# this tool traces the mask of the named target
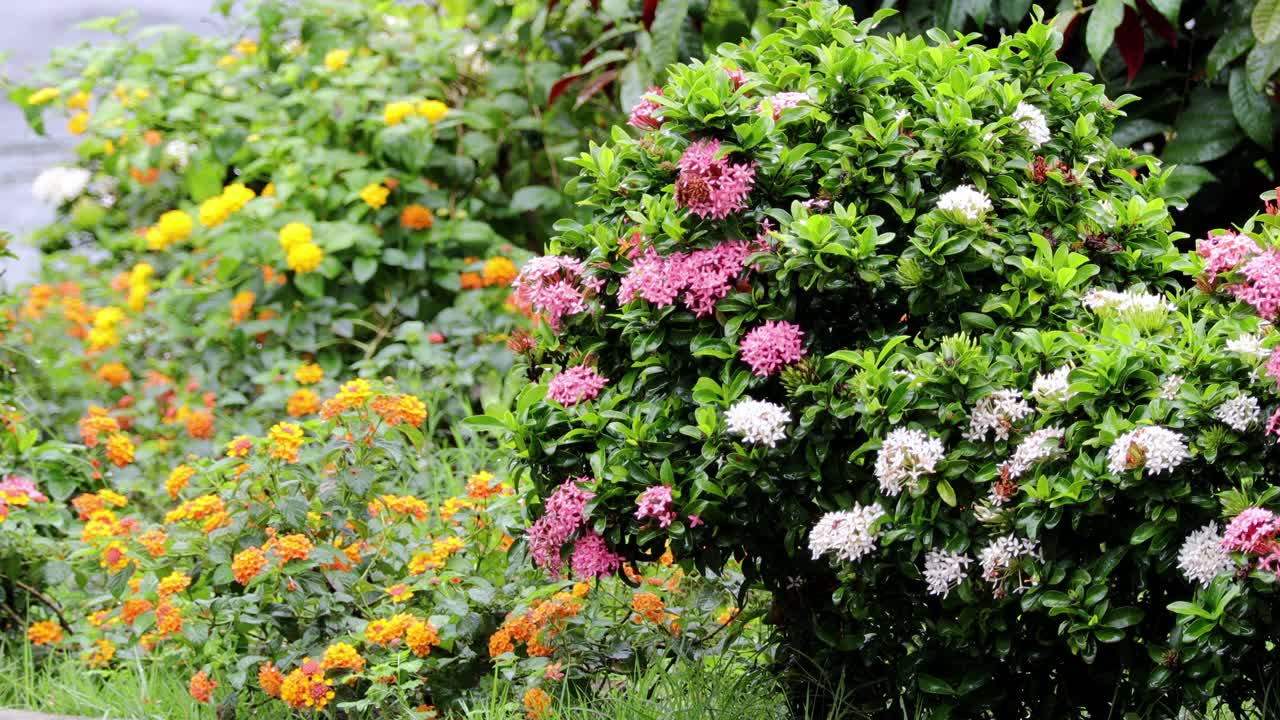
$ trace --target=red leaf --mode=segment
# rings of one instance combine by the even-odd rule
[[[644,0],[642,12],[642,24],[645,30],[649,30],[656,15],[656,10],[659,0]]]
[[[549,0],[547,7],[548,14],[549,13],[554,10],[557,5],[559,0]]]
[[[1115,43],[1126,64],[1128,72],[1127,83],[1131,84],[1143,64],[1144,59],[1145,43],[1144,32],[1138,14],[1130,7],[1126,6],[1123,20],[1115,33]]]
[[[547,105],[553,104],[559,96],[565,92],[571,84],[583,77],[587,73],[579,72],[566,75],[561,78],[554,83],[549,92],[549,96],[547,101]]]
[[[1176,48],[1178,39],[1177,32],[1172,24],[1146,0],[1138,0],[1138,6],[1147,25],[1151,30],[1165,40],[1172,47]]]
[[[592,97],[607,87],[615,80],[619,73],[617,69],[611,69],[602,73],[592,80],[578,95],[575,101],[574,108],[576,109],[580,107]]]

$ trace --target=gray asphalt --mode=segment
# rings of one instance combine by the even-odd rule
[[[138,25],[178,25],[194,32],[209,34],[224,26],[224,21],[210,12],[213,0],[0,0],[5,22],[0,23],[0,50],[8,54],[3,73],[13,80],[24,80],[48,60],[50,48],[100,40],[106,35],[76,30],[74,26],[86,20],[136,11]],[[30,130],[18,109],[0,96],[0,228],[19,238],[17,260],[0,260],[0,287],[15,285],[30,280],[37,267],[37,254],[20,242],[22,237],[52,217],[52,210],[36,202],[30,192],[31,183],[42,169],[73,158],[72,144],[59,119],[49,123],[52,137],[40,137]]]

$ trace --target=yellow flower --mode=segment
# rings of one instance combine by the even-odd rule
[[[324,376],[324,371],[322,367],[314,363],[300,365],[295,372],[295,379],[302,384],[314,384],[320,382]]]
[[[233,48],[238,54],[246,56],[255,54],[258,50],[258,45],[252,38],[244,38],[237,43]]]
[[[263,197],[274,197],[276,194],[276,189],[274,183],[270,182],[263,188],[261,195]]]
[[[156,225],[149,229],[146,236],[149,249],[155,251],[161,251],[166,249],[171,245],[189,237],[194,227],[194,222],[190,215],[180,210],[172,210],[161,215]]]
[[[412,598],[414,594],[412,589],[402,582],[388,587],[384,590],[392,603],[397,603],[406,602]]]
[[[220,58],[216,63],[217,67],[224,69],[234,67],[239,62],[239,58],[234,55],[227,55]]]
[[[91,97],[89,93],[83,90],[79,90],[70,96],[67,100],[67,108],[75,110],[86,110],[89,108]]]
[[[220,195],[208,199],[202,203],[199,209],[199,222],[206,227],[215,227],[222,224],[232,214],[233,210],[230,201],[225,197]]]
[[[351,644],[339,642],[331,645],[326,649],[321,664],[326,669],[348,669],[359,672],[365,667],[365,660]]]
[[[27,97],[27,104],[35,106],[44,104],[56,98],[60,95],[60,89],[53,87],[45,87],[38,90]]]
[[[272,458],[279,459],[289,463],[296,462],[298,458],[298,449],[302,442],[304,434],[302,429],[294,423],[286,422],[279,422],[269,430],[270,448],[270,454]]]
[[[73,116],[68,122],[67,128],[70,133],[77,135],[83,134],[88,128],[90,117],[88,113],[82,111]]]
[[[417,113],[432,123],[437,122],[449,112],[449,108],[445,103],[438,100],[424,100],[417,106]]]
[[[324,64],[327,69],[331,71],[336,71],[341,69],[347,65],[351,53],[345,49],[336,49],[328,52],[324,58]]]
[[[288,253],[296,246],[312,242],[313,233],[309,226],[300,222],[290,222],[283,227],[279,232],[279,242],[282,249]]]
[[[399,101],[386,104],[384,109],[383,120],[389,126],[394,126],[399,124],[414,114],[414,106],[411,102]]]
[[[386,205],[390,190],[386,187],[380,184],[369,184],[360,191],[360,198],[370,207],[374,209],[378,209]]]
[[[313,272],[319,267],[324,257],[323,249],[313,243],[308,242],[294,246],[288,250],[286,261],[289,268],[301,274]]]
[[[235,183],[225,187],[223,191],[223,197],[227,198],[231,205],[232,210],[237,212],[243,208],[248,202],[256,197],[254,191],[250,189],[242,183]]]

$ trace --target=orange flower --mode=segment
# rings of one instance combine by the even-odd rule
[[[145,548],[152,558],[158,558],[163,557],[166,553],[166,548],[168,539],[167,535],[162,528],[157,527],[149,530],[138,538],[138,542]]]
[[[298,425],[288,422],[279,422],[269,430],[270,448],[270,457],[289,463],[298,462],[298,451],[303,439],[303,431]]]
[[[393,603],[401,603],[406,602],[412,598],[414,594],[412,589],[403,583],[398,583],[384,589],[387,595]]]
[[[366,661],[351,644],[339,642],[329,646],[325,651],[321,664],[324,669],[348,669],[358,673],[364,668]]]
[[[303,417],[316,412],[320,406],[320,399],[311,389],[303,388],[295,392],[287,399],[286,410],[289,415],[293,417]]]
[[[425,405],[422,400],[413,395],[403,394],[398,396],[380,396],[371,403],[371,408],[385,420],[390,427],[403,423],[418,427],[426,420],[427,412]]]
[[[515,647],[509,629],[501,628],[490,637],[489,644],[489,650],[490,656],[495,658],[507,653],[514,651]]]
[[[27,632],[28,640],[34,645],[49,645],[59,643],[63,638],[63,632],[58,623],[51,621],[40,621],[29,625]]]
[[[187,416],[186,423],[186,428],[189,435],[194,439],[212,439],[214,432],[214,417],[212,413],[206,410],[197,410],[192,412]]]
[[[657,624],[662,624],[666,618],[665,605],[661,598],[652,593],[646,592],[635,593],[630,606],[639,614],[632,620],[638,622],[641,615],[648,620]]]
[[[212,699],[212,694],[218,683],[211,680],[206,672],[202,670],[198,672],[190,679],[189,688],[189,695],[200,703],[209,703]]]
[[[495,477],[493,474],[486,471],[481,471],[472,475],[468,480],[466,487],[468,497],[475,499],[482,500],[502,492],[502,487],[501,483],[489,484]]]
[[[476,272],[467,271],[460,274],[459,279],[461,289],[468,290],[480,289],[486,286],[481,274]]]
[[[96,648],[92,654],[86,660],[86,664],[93,668],[108,666],[116,653],[116,647],[112,642],[106,639],[98,639],[94,644]]]
[[[400,216],[400,223],[402,227],[416,231],[430,229],[434,223],[434,216],[430,209],[416,203],[408,205],[404,208]]]
[[[160,581],[157,588],[157,592],[160,597],[164,598],[181,592],[191,585],[191,577],[179,571],[174,571]]]
[[[184,502],[176,509],[167,513],[164,522],[168,524],[188,520],[196,520],[222,516],[225,512],[225,503],[221,498],[215,495],[204,495]]]
[[[172,604],[168,598],[163,598],[155,608],[156,618],[156,629],[164,637],[181,631],[183,626],[183,619],[177,609]]]
[[[510,260],[501,256],[496,256],[486,261],[483,267],[483,280],[485,285],[491,287],[499,286],[504,287],[509,286],[517,276],[519,272]]]
[[[277,539],[275,546],[276,550],[280,557],[282,563],[292,560],[306,560],[314,546],[306,535],[298,533],[283,536]]]
[[[196,473],[196,469],[184,464],[176,467],[172,470],[165,482],[165,489],[171,499],[177,499],[182,490],[186,488],[190,480]]]
[[[125,601],[121,607],[121,618],[125,623],[130,625],[141,615],[153,609],[153,604],[149,600],[141,598],[132,598]]]
[[[101,558],[100,565],[111,573],[115,573],[120,571],[127,567],[131,560],[128,556],[128,550],[121,542],[113,541],[104,546],[101,552]]]
[[[389,645],[400,639],[405,633],[413,619],[409,614],[400,613],[386,619],[377,619],[370,621],[366,627],[365,634],[366,640],[375,645]]]
[[[551,700],[547,693],[540,688],[535,687],[527,690],[523,697],[523,704],[526,711],[526,717],[530,720],[539,720],[546,717],[550,710]]]
[[[280,698],[293,709],[309,708],[318,711],[322,710],[335,695],[331,680],[325,678],[325,670],[320,664],[309,658],[304,658],[302,665],[290,673],[281,683]]]
[[[114,432],[108,436],[106,447],[107,458],[118,467],[124,467],[133,462],[134,458],[135,448],[129,437],[122,432]]]
[[[308,363],[300,366],[295,372],[295,379],[301,384],[314,384],[320,382],[324,376],[323,368],[319,365],[314,363]]]
[[[415,620],[408,627],[405,634],[405,641],[410,650],[419,657],[424,657],[430,654],[432,648],[440,645],[440,640],[437,629],[431,622],[420,620]]]
[[[279,697],[281,693],[281,688],[284,681],[284,676],[276,667],[272,662],[265,662],[259,667],[258,676],[259,685],[266,694],[272,697]]]
[[[256,299],[256,293],[246,290],[238,293],[231,301],[230,305],[231,321],[233,325],[238,324],[242,322],[249,317]]]
[[[253,438],[247,435],[239,435],[227,444],[226,456],[230,457],[243,458],[248,456],[253,447],[254,442]]]
[[[98,378],[107,383],[113,387],[119,387],[130,380],[131,376],[129,371],[122,363],[116,362],[109,362],[100,367],[97,373]]]
[[[232,570],[235,581],[243,586],[247,586],[251,580],[261,573],[267,567],[267,559],[261,548],[251,547],[237,553],[233,559]]]

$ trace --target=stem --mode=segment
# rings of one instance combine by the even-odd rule
[[[40,591],[32,587],[21,580],[14,578],[12,582],[45,605],[56,614],[63,629],[69,633],[73,631],[65,618],[60,607]]]

